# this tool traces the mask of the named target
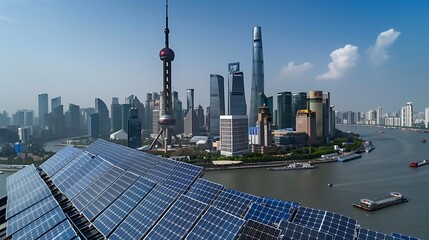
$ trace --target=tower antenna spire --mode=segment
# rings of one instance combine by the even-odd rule
[[[164,31],[165,33],[165,47],[168,48],[169,46],[169,31],[170,33],[168,26],[168,0],[166,0],[166,26]]]

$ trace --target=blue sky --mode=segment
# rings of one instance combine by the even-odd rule
[[[227,63],[239,61],[245,77],[247,102],[249,98],[252,69],[252,26],[262,26],[262,31],[265,71],[265,94],[270,96],[282,91],[302,91],[317,90],[330,91],[333,104],[336,110],[366,111],[381,106],[385,112],[398,111],[407,101],[412,101],[416,112],[423,111],[429,104],[429,100],[426,93],[429,88],[427,58],[429,51],[429,1],[373,1],[369,0],[331,1],[279,1],[260,1],[254,0],[232,1],[170,0],[170,46],[177,54],[172,66],[172,86],[183,102],[187,88],[195,88],[195,103],[205,107],[209,105],[209,74],[222,74],[227,80]],[[5,110],[11,113],[18,109],[34,109],[37,113],[37,94],[48,93],[50,98],[61,96],[66,110],[70,102],[85,107],[93,107],[95,97],[101,98],[110,106],[111,97],[119,97],[122,104],[124,98],[132,94],[137,95],[143,102],[147,92],[158,92],[162,90],[162,63],[157,55],[164,44],[164,1],[160,0],[88,0],[0,0],[0,111]]]

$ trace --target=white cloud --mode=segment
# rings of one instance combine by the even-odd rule
[[[348,69],[352,68],[356,64],[358,57],[358,47],[348,44],[341,48],[337,49],[333,51],[330,55],[333,61],[328,64],[328,72],[316,76],[316,80],[324,80],[337,79],[342,77]]]
[[[370,47],[369,50],[370,56],[372,61],[375,65],[379,65],[384,63],[389,57],[389,56],[386,51],[386,49],[390,46],[396,41],[400,34],[401,33],[397,31],[392,28],[379,34],[376,41],[375,45]]]
[[[284,77],[295,77],[304,73],[310,69],[311,69],[313,65],[311,63],[307,62],[304,63],[300,65],[295,65],[295,63],[293,62],[289,62],[287,66],[283,66],[281,70],[281,75]]]

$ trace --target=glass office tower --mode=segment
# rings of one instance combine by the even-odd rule
[[[254,126],[257,120],[258,113],[258,109],[261,105],[259,104],[266,101],[258,99],[264,92],[264,74],[263,57],[262,40],[261,27],[258,26],[253,28],[253,60],[252,77],[251,94],[250,105],[249,122],[249,126]]]
[[[44,93],[38,95],[38,110],[39,124],[41,127],[45,127],[46,125],[45,119],[45,115],[48,114],[48,94]]]
[[[210,134],[215,136],[219,135],[219,126],[220,116],[225,114],[225,108],[224,85],[224,78],[220,75],[215,74],[211,74],[210,77],[210,130]]]

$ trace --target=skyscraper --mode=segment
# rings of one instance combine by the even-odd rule
[[[130,117],[130,113],[131,105],[129,104],[122,104],[121,107],[121,112],[122,118],[121,116],[122,122],[122,128],[127,134],[128,132],[128,121]]]
[[[187,94],[187,107],[186,111],[189,111],[189,109],[195,109],[194,102],[194,89],[188,89],[186,90]]]
[[[429,128],[429,107],[426,107],[425,110],[425,122],[424,120],[425,124],[425,128]]]
[[[279,129],[292,128],[293,128],[292,113],[292,93],[290,92],[279,92],[281,93],[277,93],[277,106],[278,110],[277,115],[278,119],[277,123]]]
[[[210,134],[215,136],[219,135],[219,123],[221,115],[225,115],[225,108],[224,85],[224,78],[220,75],[215,74],[211,74],[210,77],[210,115],[209,113],[210,119],[209,124]]]
[[[45,119],[45,117],[48,113],[48,94],[44,93],[38,95],[38,110],[39,124],[42,128],[46,126]]]
[[[324,92],[320,91],[313,90],[309,92],[309,100],[308,98],[309,104],[309,110],[310,110],[316,114],[316,133],[318,138],[323,138],[324,136],[324,121],[323,115],[324,117],[323,108],[323,102],[322,104],[323,97],[323,93]]]
[[[266,95],[261,95],[261,93],[264,93],[264,73],[263,56],[261,27],[257,26],[253,28],[253,54],[252,77],[251,94],[250,105],[249,122],[249,126],[254,126],[257,120],[258,108],[261,106],[260,103],[265,101],[257,98],[259,98]]]
[[[292,125],[295,129],[296,127],[296,114],[298,110],[304,110],[308,108],[307,103],[307,93],[305,92],[293,92],[292,95]]]
[[[61,105],[61,98],[60,96],[52,99],[51,100],[51,112],[53,112],[55,111],[53,110]]]
[[[413,121],[413,103],[411,102],[407,102],[405,106],[401,108],[401,126],[410,127],[412,127]]]
[[[138,109],[136,108],[131,108],[129,111],[129,115],[130,117],[128,121],[128,147],[136,149],[137,148],[142,146],[141,129],[141,120],[138,116]]]
[[[116,132],[122,129],[122,109],[121,105],[120,105],[117,97],[113,97],[112,99],[111,110],[111,128],[113,132]]]
[[[230,63],[228,66],[229,73],[228,80],[228,115],[247,115],[247,106],[245,98],[244,77],[243,72],[240,72],[240,66],[238,62],[236,63]]]
[[[78,105],[73,104],[69,104],[69,112],[68,116],[69,118],[67,122],[69,123],[69,126],[68,126],[71,132],[76,133],[80,130],[80,106]]]
[[[238,155],[242,154],[247,153],[249,149],[248,128],[248,117],[245,115],[224,115],[220,117],[220,147],[221,155],[230,156]]]
[[[98,120],[99,132],[100,136],[103,137],[107,136],[109,133],[111,128],[110,125],[109,111],[106,105],[101,99],[97,98],[95,100],[95,110],[97,114],[98,112],[99,122]]]

